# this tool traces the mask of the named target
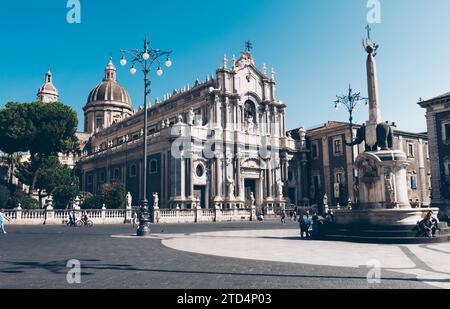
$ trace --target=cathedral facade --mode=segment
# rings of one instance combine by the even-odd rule
[[[289,165],[296,149],[294,140],[286,134],[286,105],[276,99],[276,83],[273,69],[268,73],[265,64],[261,71],[256,68],[252,55],[247,51],[242,53],[240,58],[229,61],[225,55],[221,67],[216,70],[215,76],[208,76],[203,83],[197,79],[192,88],[188,86],[175,90],[161,101],[157,100],[148,110],[148,132],[144,132],[144,110],[133,111],[129,94],[117,83],[116,70],[111,60],[105,70],[105,78],[90,92],[85,109],[85,134],[89,134],[90,138],[78,163],[82,177],[82,190],[98,193],[104,183],[121,182],[132,195],[135,206],[143,199],[143,177],[147,177],[147,199],[152,202],[154,194],[158,193],[160,207],[187,209],[195,207],[207,208],[242,208],[254,205],[270,210],[285,205],[285,196]],[[148,137],[148,174],[143,176],[143,139],[145,133]]]

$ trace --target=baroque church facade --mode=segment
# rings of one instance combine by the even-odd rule
[[[286,203],[284,186],[287,182],[289,165],[296,151],[296,141],[286,134],[286,105],[276,99],[276,88],[275,73],[273,69],[268,73],[265,64],[262,70],[257,69],[250,52],[244,51],[239,59],[229,60],[224,56],[222,65],[216,71],[215,76],[208,76],[204,82],[197,80],[192,88],[188,86],[175,90],[161,101],[157,100],[148,110],[148,133],[143,130],[144,110],[133,111],[131,99],[126,91],[117,81],[117,71],[111,59],[106,68],[103,81],[92,90],[84,107],[85,121],[85,135],[90,136],[78,164],[82,179],[82,190],[98,194],[103,184],[120,181],[132,195],[135,206],[143,199],[143,134],[148,135],[148,148],[147,200],[152,201],[154,192],[158,194],[161,207],[187,209],[195,207],[207,208],[243,208],[254,204],[269,210],[282,206]]]

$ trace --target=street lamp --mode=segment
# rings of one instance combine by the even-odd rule
[[[334,101],[335,106],[335,110],[338,111],[342,105],[346,107],[349,114],[350,130],[350,143],[345,142],[347,146],[352,146],[353,142],[353,114],[357,107],[359,103],[364,103],[365,107],[368,107],[368,98],[362,98],[360,93],[355,93],[354,94],[350,84],[349,86],[348,95],[338,96],[336,101]],[[355,157],[352,154],[352,163],[354,164]],[[355,173],[356,184],[359,181]],[[353,196],[357,196],[356,194]],[[355,172],[356,174],[356,169]]]
[[[148,77],[153,65],[157,63],[158,67],[156,73],[158,76],[162,76],[163,72],[161,68],[161,58],[166,58],[165,63],[166,67],[171,67],[172,65],[170,58],[172,51],[162,51],[158,49],[154,49],[149,46],[149,42],[147,36],[145,37],[143,49],[120,50],[122,57],[120,61],[121,66],[125,66],[128,62],[125,56],[127,55],[131,57],[131,64],[130,73],[134,76],[137,72],[136,66],[140,65],[141,69],[144,74],[144,139],[143,163],[144,165],[143,176],[143,198],[140,204],[140,217],[139,228],[137,232],[137,236],[148,236],[150,233],[150,226],[151,220],[148,206],[147,193],[147,160],[148,110],[148,103],[147,98],[151,91],[150,86],[151,83]]]
[[[353,142],[353,114],[355,111],[358,104],[364,102],[365,107],[368,107],[368,99],[366,98],[362,98],[360,93],[353,93],[353,91],[351,87],[351,85],[349,85],[348,95],[338,96],[336,101],[334,101],[335,106],[335,110],[338,111],[342,105],[346,107],[349,114],[350,129],[350,133],[351,143]],[[349,143],[346,142],[347,146]]]

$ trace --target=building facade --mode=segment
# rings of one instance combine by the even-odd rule
[[[137,205],[143,197],[143,177],[147,177],[147,199],[151,201],[157,192],[161,207],[188,209],[193,207],[212,208],[242,208],[254,205],[269,209],[285,204],[284,195],[289,163],[295,151],[295,141],[286,135],[286,105],[276,99],[276,83],[273,68],[268,75],[265,64],[262,71],[256,68],[252,55],[248,52],[242,52],[240,59],[233,58],[230,64],[224,56],[222,65],[213,76],[208,76],[204,82],[197,79],[193,87],[183,87],[174,91],[148,109],[148,132],[143,132],[144,110],[132,112],[131,101],[125,91],[115,81],[103,91],[98,85],[90,94],[85,109],[86,133],[91,135],[78,166],[81,170],[83,191],[98,193],[103,184],[116,181],[124,184],[133,197],[133,204]],[[148,134],[148,175],[143,175],[143,134]],[[115,73],[111,61],[106,70],[106,82],[110,83],[107,73]],[[116,109],[110,111],[113,104]]]
[[[450,92],[426,101],[422,101],[418,103],[422,108],[426,109],[426,115],[429,138],[431,167],[432,175],[432,206],[440,208],[448,217],[450,214]]]
[[[346,146],[346,142],[350,142],[356,135],[358,125],[354,125],[352,139],[350,136],[349,123],[331,121],[323,125],[306,131],[302,128],[287,133],[306,147],[306,152],[300,152],[295,155],[289,171],[289,192],[288,197],[290,201],[296,204],[321,204],[325,193],[331,205],[348,205],[349,198],[353,203],[357,202],[358,176],[354,168],[354,163],[358,155],[364,152],[365,145],[350,147]],[[428,147],[428,139],[426,134],[417,134],[400,131],[395,131],[394,138],[394,149],[401,149],[407,154],[409,163],[408,169],[408,195],[413,206],[430,206],[431,182],[430,161]]]

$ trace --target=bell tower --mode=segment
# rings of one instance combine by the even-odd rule
[[[59,95],[58,91],[54,85],[53,84],[53,75],[50,68],[49,66],[47,73],[46,71],[44,83],[39,89],[37,95],[37,99],[42,102],[47,103],[55,102],[59,101]]]

